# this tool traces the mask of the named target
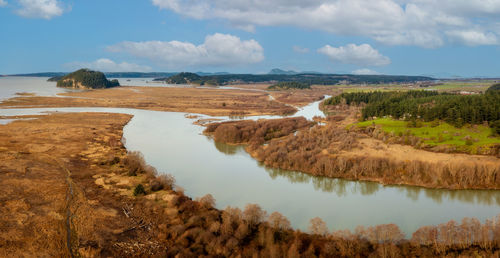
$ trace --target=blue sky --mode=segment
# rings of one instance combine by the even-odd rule
[[[0,0],[0,74],[54,71],[70,71],[84,66],[104,71],[223,71],[239,73],[265,73],[273,68],[334,73],[369,73],[444,76],[481,76],[500,77],[500,0],[325,0],[230,0],[75,0],[71,1],[51,0]]]

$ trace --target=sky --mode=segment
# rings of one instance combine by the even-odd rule
[[[424,75],[436,77],[500,77],[500,0],[68,0],[0,0],[0,74],[70,71],[85,67],[106,72],[138,71],[143,72],[170,72],[191,71],[245,73],[265,73],[274,68],[288,70],[333,73],[412,75]]]

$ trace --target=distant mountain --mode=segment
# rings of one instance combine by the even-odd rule
[[[176,75],[168,78],[158,78],[154,81],[164,81],[167,83],[184,84],[215,85],[223,85],[245,83],[270,83],[274,84],[280,82],[297,82],[312,85],[312,84],[321,85],[346,84],[353,84],[366,83],[370,84],[389,83],[404,83],[420,81],[433,81],[434,79],[430,77],[418,76],[404,76],[382,75],[362,75],[340,74],[327,74],[303,73],[291,75],[283,74],[228,74],[220,75],[200,76],[194,73],[180,73]]]
[[[42,72],[40,73],[36,73],[20,74],[5,75],[3,76],[8,76],[25,77],[52,77],[63,76],[69,73],[59,72]]]
[[[200,76],[204,76],[219,75],[226,75],[231,73],[225,72],[216,72],[212,73],[206,72],[196,72],[194,73]]]
[[[275,68],[271,70],[268,74],[275,75],[292,75],[299,74],[298,72],[291,70],[286,71],[278,68]]]
[[[177,74],[177,72],[150,72],[146,73],[140,72],[106,72],[108,73],[104,73],[107,77],[112,78],[150,78],[169,77]]]
[[[202,77],[195,73],[183,72],[182,72],[167,78],[165,78],[165,82],[171,84],[193,84],[198,83],[200,82]]]
[[[275,68],[271,70],[268,74],[273,75],[289,75],[306,74],[322,74],[322,73],[314,71],[303,71],[299,72],[291,70],[288,70],[288,71],[277,68]]]
[[[107,77],[112,78],[157,78],[161,77],[164,78],[172,76],[178,74],[175,72],[151,72],[147,73],[137,72],[106,72],[108,73],[104,73]],[[7,76],[30,77],[61,77],[66,75],[69,73],[61,72],[45,72],[43,73],[35,73],[21,74],[17,74],[7,75]]]

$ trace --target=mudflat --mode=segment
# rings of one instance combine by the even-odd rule
[[[277,101],[271,100],[268,92],[233,89],[235,90],[208,88],[196,88],[188,87],[184,88],[168,87],[118,87],[114,88],[61,94],[62,97],[21,96],[7,100],[0,103],[0,107],[81,107],[104,107],[133,108],[160,111],[167,111],[197,113],[209,115],[225,116],[232,115],[280,115],[294,113],[297,109],[289,105]]]

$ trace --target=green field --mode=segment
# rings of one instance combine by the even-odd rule
[[[397,90],[397,91],[420,90],[436,90],[440,92],[456,92],[463,91],[478,92],[483,92],[496,82],[492,80],[480,80],[476,81],[443,81],[442,84],[426,87],[420,87],[414,84],[373,84],[361,85],[357,84],[349,85],[335,85],[345,93],[360,92],[387,91],[392,91]]]
[[[408,127],[409,122],[405,121],[395,120],[388,118],[381,118],[379,119],[371,120],[357,123],[354,125],[362,128],[373,125],[380,125],[383,131],[388,133],[392,133],[396,136],[411,135],[421,138],[425,144],[430,146],[447,145],[457,146],[460,149],[469,152],[473,152],[479,147],[487,147],[496,144],[500,144],[500,137],[496,137],[492,136],[492,131],[489,127],[481,125],[468,125],[458,128],[444,122],[419,122],[418,128],[412,128]],[[470,139],[468,142],[466,138]]]
[[[483,92],[487,90],[493,83],[494,85],[494,81],[490,81],[484,80],[485,81],[481,81],[461,82],[449,81],[445,82],[441,85],[432,86],[427,88],[427,89],[431,89],[441,91],[464,91],[479,92]]]

